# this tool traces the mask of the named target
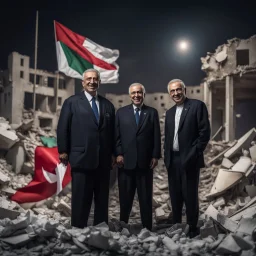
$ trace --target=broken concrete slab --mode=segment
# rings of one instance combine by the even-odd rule
[[[0,129],[0,148],[6,150],[10,149],[15,143],[19,141],[19,139],[15,133],[15,132],[8,130],[6,130]]]
[[[256,186],[254,185],[246,185],[245,187],[246,191],[251,198],[256,197]]]
[[[253,146],[249,148],[250,155],[253,162],[256,162],[256,145],[253,145]]]
[[[8,243],[12,245],[19,246],[24,245],[33,239],[33,237],[31,237],[27,234],[20,234],[22,235],[13,236],[4,238],[0,238],[1,241]]]
[[[243,148],[246,149],[248,149],[250,147],[251,141],[255,138],[256,134],[256,129],[254,128],[250,129],[245,135],[240,138],[234,146],[227,151],[224,155],[226,158],[230,158]]]
[[[3,185],[8,184],[10,180],[10,178],[6,175],[0,171],[0,184]]]
[[[235,185],[242,179],[243,175],[242,173],[235,172],[231,172],[221,168],[219,171],[213,186],[209,194],[205,196],[208,198],[214,197],[224,193],[227,190]]]
[[[235,231],[242,233],[250,235],[252,235],[252,232],[255,230],[256,226],[256,218],[242,218],[239,223],[238,226],[237,230]]]
[[[1,207],[0,208],[0,219],[8,218],[12,220],[16,219],[20,214],[20,212],[18,211],[8,209]]]
[[[239,159],[234,165],[231,169],[233,172],[239,172],[244,174],[248,171],[251,166],[252,163],[251,158],[250,158],[246,156],[241,156]]]
[[[17,144],[12,147],[8,152],[6,155],[6,157],[7,163],[12,165],[13,167],[14,172],[17,174],[19,174],[23,166],[25,159],[25,151],[23,147],[17,143]]]
[[[238,245],[231,234],[228,234],[224,239],[215,250],[217,254],[221,255],[230,254],[238,254],[241,250],[240,246],[238,246]]]
[[[223,158],[222,163],[221,165],[226,168],[229,169],[235,164],[233,163],[227,158]]]
[[[26,131],[30,130],[32,128],[34,121],[34,119],[24,119],[20,127],[20,128],[23,132]]]
[[[24,162],[24,163],[20,172],[20,173],[25,174],[34,174],[34,167],[32,163],[30,162]]]

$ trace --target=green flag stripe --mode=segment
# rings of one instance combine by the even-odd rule
[[[93,66],[91,63],[84,59],[71,49],[63,43],[61,41],[60,43],[65,55],[68,62],[69,67],[75,70],[82,75],[85,70],[88,69],[93,68]]]

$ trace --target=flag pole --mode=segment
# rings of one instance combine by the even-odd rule
[[[58,55],[56,51],[57,63],[57,68],[58,66],[57,70],[57,74],[56,85],[56,109],[57,111],[58,103],[58,98],[59,82],[59,74],[58,59]],[[55,43],[56,44],[57,43],[56,30],[55,19],[54,22],[54,29]],[[55,44],[56,50],[57,50],[57,48]]]
[[[38,40],[38,11],[36,11],[36,21],[35,38],[35,51],[34,68],[34,76],[33,93],[33,114],[35,118],[36,99],[36,81],[37,65],[37,56]]]

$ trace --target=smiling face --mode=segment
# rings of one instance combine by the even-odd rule
[[[169,93],[174,102],[178,105],[182,104],[184,102],[185,98],[185,89],[181,84],[180,82],[174,82],[169,84]]]
[[[97,72],[91,71],[89,71],[84,73],[84,81],[83,79],[82,83],[84,90],[93,96],[95,96],[98,88],[99,88],[100,80],[98,76]]]
[[[129,95],[133,104],[136,106],[139,106],[143,103],[145,95],[143,90],[142,86],[138,84],[138,85],[131,86],[129,90]]]

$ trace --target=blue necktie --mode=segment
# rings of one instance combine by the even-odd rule
[[[136,124],[138,125],[139,124],[139,120],[140,116],[139,115],[139,110],[141,109],[137,108],[135,110],[135,116]]]
[[[95,97],[92,97],[92,109],[96,118],[97,122],[99,122],[99,114],[97,105],[95,99]]]

